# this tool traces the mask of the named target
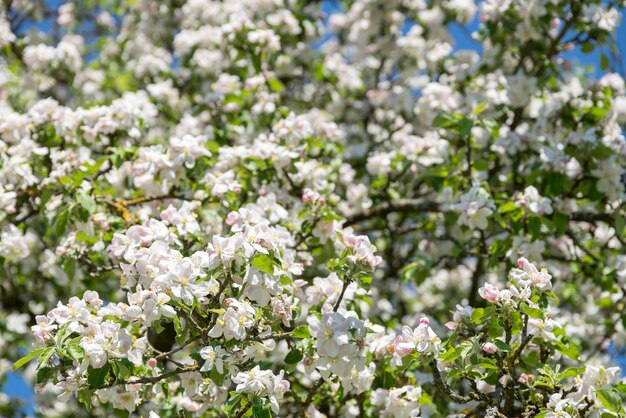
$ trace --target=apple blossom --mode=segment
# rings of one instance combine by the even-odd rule
[[[616,365],[625,348],[624,188],[626,88],[613,54],[623,1],[432,0],[252,1],[100,1],[90,2],[6,2],[0,12],[0,256],[0,383],[5,384],[11,366],[35,387],[38,416],[227,416],[404,417],[431,416],[549,417],[624,416],[625,389]],[[17,400],[0,395],[0,416],[20,415]],[[568,50],[588,54],[589,68],[579,65]],[[458,34],[467,32],[473,44],[460,43]]]

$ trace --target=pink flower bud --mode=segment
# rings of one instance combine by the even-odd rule
[[[430,325],[428,324],[430,323],[428,318],[424,317],[422,317],[419,322],[420,322],[420,324]]]
[[[457,329],[458,327],[458,323],[451,321],[450,321],[445,324],[445,325],[448,329],[453,331]]]
[[[302,196],[302,200],[305,202],[311,202],[315,200],[317,196],[317,193],[309,189],[305,189],[305,190]]]
[[[147,362],[148,366],[154,368],[152,367],[156,367],[157,363],[157,360],[154,358],[150,358]]]
[[[517,265],[518,263],[519,268],[523,269],[527,261],[527,259],[523,257],[522,257],[517,260]]]
[[[396,337],[393,344],[394,346],[394,351],[398,356],[403,357],[409,354],[415,350],[415,346],[411,338],[404,335],[400,335]]]
[[[241,215],[237,212],[233,211],[228,214],[226,219],[225,222],[227,225],[231,226],[241,221]]]
[[[488,283],[481,287],[478,292],[481,297],[486,300],[490,302],[494,302],[497,301],[500,292],[499,291],[496,287]]]
[[[523,373],[519,376],[518,381],[519,383],[526,384],[533,378],[533,375],[531,374],[527,374]]]
[[[497,351],[497,347],[492,343],[488,342],[483,345],[482,350],[486,353],[487,353],[491,354],[496,352]]]

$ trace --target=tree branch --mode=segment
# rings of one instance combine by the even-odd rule
[[[345,224],[347,226],[372,218],[385,215],[396,212],[402,212],[409,213],[413,212],[418,213],[436,212],[440,211],[439,204],[433,201],[427,201],[415,199],[398,199],[398,200],[382,203],[378,205],[347,217]]]

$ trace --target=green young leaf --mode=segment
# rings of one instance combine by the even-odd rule
[[[276,262],[266,254],[256,254],[251,260],[251,264],[257,269],[270,275],[274,275],[274,267],[276,264]]]
[[[472,112],[472,116],[476,116],[483,112],[483,110],[487,107],[488,103],[487,102],[483,102],[476,106]]]
[[[293,330],[292,335],[295,338],[299,338],[301,339],[310,338],[311,336],[308,326],[309,325],[302,325],[300,326],[299,326]]]
[[[32,352],[16,361],[13,366],[13,371],[15,371],[46,351],[47,350],[52,349],[50,348],[40,348],[33,351]]]
[[[501,206],[499,212],[502,213],[506,213],[517,209],[518,207],[516,203],[511,201],[506,203]]]
[[[621,399],[618,393],[614,390],[603,389],[599,389],[596,393],[597,393],[598,398],[601,402],[605,408],[612,412],[621,412],[623,409]]]
[[[534,319],[542,319],[543,317],[543,313],[540,309],[528,306],[526,303],[521,303],[520,306],[521,311],[530,317]]]
[[[584,366],[582,367],[573,367],[569,368],[563,372],[558,374],[558,379],[562,380],[568,378],[581,375],[585,371],[585,367]]]
[[[283,83],[279,80],[275,78],[270,78],[268,81],[268,83],[270,87],[273,91],[278,92],[282,91],[285,87]]]
[[[554,344],[558,350],[560,352],[566,356],[574,360],[578,360],[579,356],[579,351],[575,344],[568,341],[564,342],[558,340],[554,340]]]
[[[90,213],[94,213],[97,208],[97,206],[95,200],[89,195],[85,192],[79,192],[76,196],[76,201],[84,208]]]
[[[84,356],[84,351],[82,347],[77,344],[72,344],[68,346],[67,351],[70,356],[74,359],[80,361]]]
[[[466,347],[460,346],[455,348],[453,347],[451,348],[439,358],[445,362],[451,362],[455,360],[460,357],[463,353]]]
[[[475,309],[472,313],[471,318],[472,323],[479,324],[483,323],[489,319],[494,313],[494,311],[493,307],[490,307],[486,308],[479,308]]]

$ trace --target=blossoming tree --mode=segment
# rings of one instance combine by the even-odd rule
[[[626,212],[624,204],[626,92],[613,39],[624,1],[570,0],[347,0],[339,2],[300,0],[95,0],[68,2],[5,0],[0,13],[0,209],[0,370],[22,374],[36,386],[39,416],[244,417],[444,417],[624,417],[626,386],[614,361],[626,344]],[[567,60],[572,49],[599,56],[597,66],[588,70]],[[465,28],[477,48],[455,49],[451,26]],[[13,417],[21,406],[8,397],[0,399],[0,414]],[[467,25],[480,22],[470,35]]]

